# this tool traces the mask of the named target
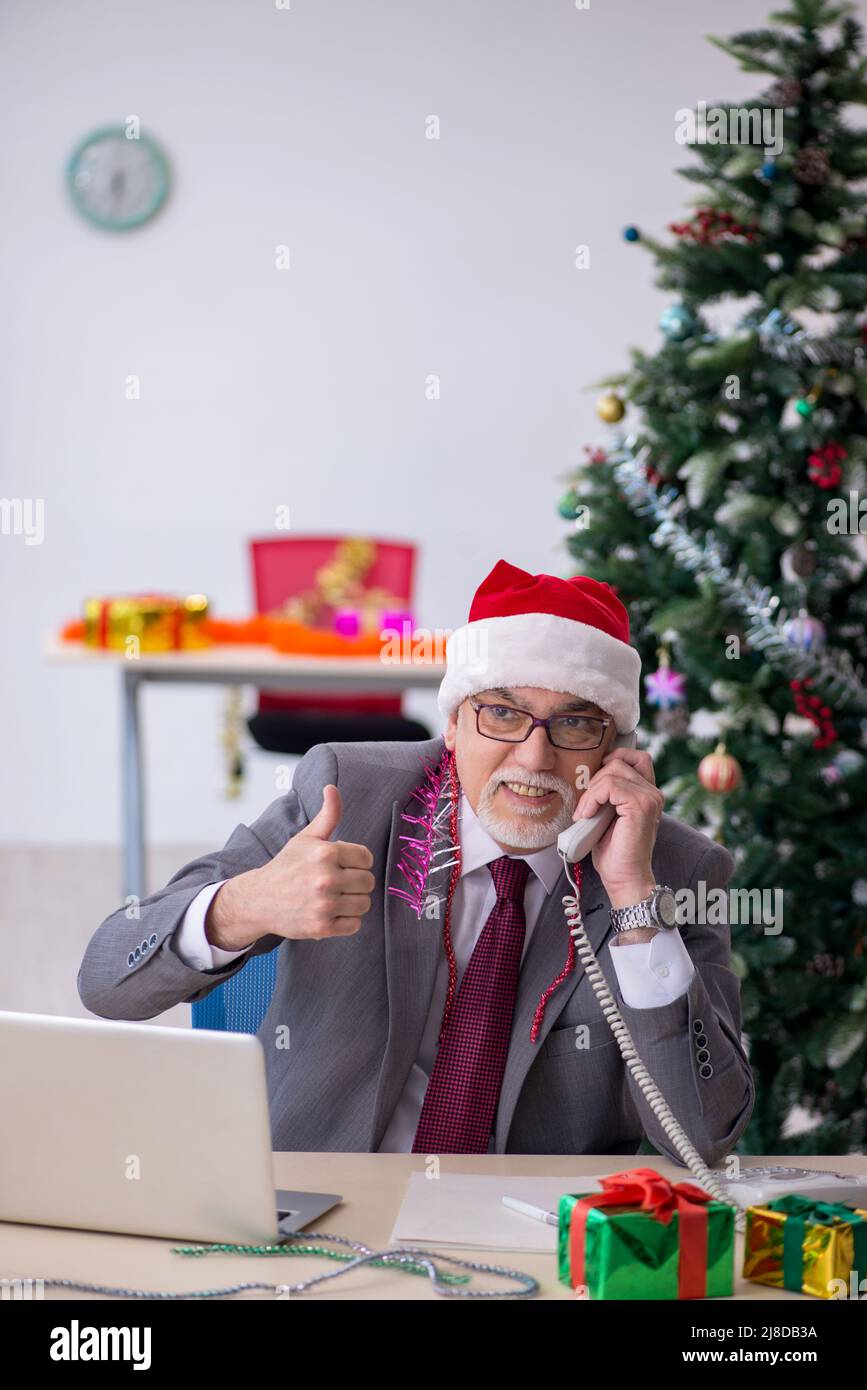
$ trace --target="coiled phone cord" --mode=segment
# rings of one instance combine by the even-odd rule
[[[618,1044],[624,1061],[669,1139],[697,1181],[715,1198],[737,1208],[735,1226],[738,1231],[744,1231],[746,1205],[722,1188],[680,1125],[638,1053],[628,1028],[619,1010],[587,936],[581,911],[579,890],[571,874],[569,860],[561,853],[567,878],[575,893],[562,898],[570,931],[576,950],[602,1010]]]

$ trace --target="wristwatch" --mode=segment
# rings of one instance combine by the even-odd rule
[[[610,909],[610,922],[615,931],[622,932],[644,927],[653,927],[665,929],[672,929],[678,926],[675,894],[671,888],[665,885],[656,884],[651,894],[639,903],[625,907]]]

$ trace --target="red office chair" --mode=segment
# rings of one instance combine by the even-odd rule
[[[247,723],[254,740],[266,751],[302,755],[318,743],[336,741],[396,740],[409,741],[429,739],[432,735],[426,726],[403,715],[401,695],[335,694],[327,691],[298,695],[260,691],[257,712]],[[313,585],[316,572],[334,558],[334,551],[344,536],[305,536],[251,540],[250,544],[257,613],[265,614],[281,609],[285,602]],[[376,540],[376,557],[364,580],[367,586],[382,588],[412,604],[415,549],[414,545]]]

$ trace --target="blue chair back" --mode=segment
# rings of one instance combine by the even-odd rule
[[[252,1033],[256,1034],[267,1012],[276,982],[279,946],[269,952],[252,956],[240,970],[202,999],[192,1002],[192,1027],[197,1028]]]

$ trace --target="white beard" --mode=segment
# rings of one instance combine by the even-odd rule
[[[560,833],[572,824],[572,818],[578,799],[575,789],[566,781],[544,772],[534,773],[521,770],[510,774],[495,772],[482,790],[476,814],[483,827],[492,838],[501,844],[526,851],[540,849],[555,843]],[[530,798],[526,798],[526,807],[517,804],[511,815],[502,815],[493,809],[493,801],[499,786],[504,780],[557,791],[561,799],[558,807],[552,815],[549,807],[541,808]]]

